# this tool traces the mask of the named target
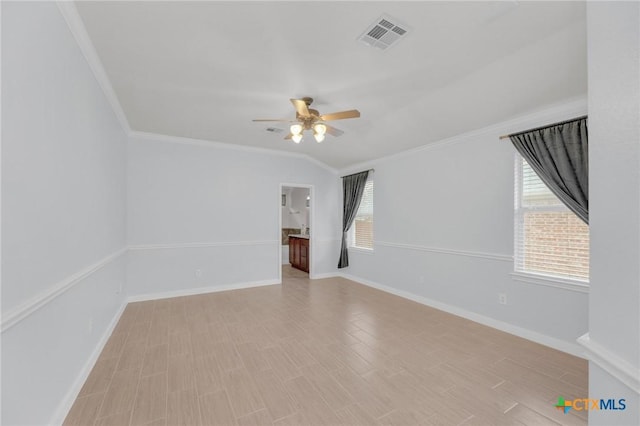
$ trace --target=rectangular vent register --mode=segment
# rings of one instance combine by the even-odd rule
[[[358,40],[370,46],[385,50],[394,45],[408,34],[411,28],[401,23],[398,20],[387,15],[383,15],[365,30],[358,38]]]

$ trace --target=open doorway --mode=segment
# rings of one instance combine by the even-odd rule
[[[312,237],[313,233],[313,186],[300,184],[280,184],[279,199],[280,206],[279,223],[281,238],[280,254],[279,261],[280,279],[281,283],[284,270],[287,276],[308,278],[312,274],[313,264],[312,259],[314,242]]]

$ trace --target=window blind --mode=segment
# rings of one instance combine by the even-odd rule
[[[373,249],[373,180],[370,178],[366,183],[362,198],[354,223],[354,246],[360,248]]]
[[[516,163],[516,199],[515,266],[516,271],[533,273],[587,281],[589,277],[589,228],[552,193],[523,158],[519,156]]]

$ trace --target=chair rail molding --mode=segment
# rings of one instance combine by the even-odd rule
[[[0,332],[4,332],[52,301],[53,300],[72,288],[85,279],[117,259],[127,252],[127,248],[122,248],[91,265],[62,280],[30,299],[11,309],[2,316],[2,320],[0,328]]]
[[[207,242],[176,243],[166,243],[144,244],[134,245],[128,246],[129,250],[156,250],[169,249],[192,248],[205,248],[214,247],[237,246],[249,246],[281,244],[281,241],[277,240],[257,240],[255,241],[229,241]]]
[[[621,382],[640,395],[640,368],[634,366],[611,351],[590,338],[589,332],[577,339],[577,342],[585,348],[587,358]]]
[[[445,248],[419,245],[398,243],[382,241],[374,241],[374,246],[390,247],[408,250],[428,252],[451,255],[481,258],[498,261],[511,262],[513,261],[513,256],[509,255],[475,251],[461,250],[457,250]]]

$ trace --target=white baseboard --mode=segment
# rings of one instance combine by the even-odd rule
[[[570,354],[582,358],[586,358],[585,352],[580,345],[555,338],[499,320],[469,311],[465,309],[420,296],[348,274],[344,273],[339,273],[338,275],[350,280],[415,302],[465,318],[470,320],[505,332]]]
[[[279,280],[267,280],[244,283],[240,283],[213,287],[205,287],[201,288],[180,290],[153,294],[148,294],[128,297],[123,303],[114,316],[92,353],[56,411],[50,424],[61,425],[64,421],[78,396],[82,388],[99,357],[128,303],[132,302],[153,300],[160,299],[183,296],[209,293],[264,286],[280,284]]]
[[[127,303],[163,299],[176,297],[187,296],[210,293],[233,290],[281,284],[281,280],[276,279],[267,280],[221,285],[177,290],[157,293],[129,296],[126,301]]]
[[[545,335],[460,308],[400,290],[342,272],[333,273],[316,274],[310,279],[320,279],[336,277],[340,277],[437,309],[462,317],[535,342],[585,359],[585,351],[578,345]],[[137,295],[128,297],[113,318],[84,367],[60,405],[53,419],[52,424],[62,424],[84,384],[128,303],[202,294],[241,289],[282,284],[278,279],[258,281],[179,290],[150,294]]]
[[[310,279],[319,279],[332,278],[340,276],[339,274],[335,272],[330,272],[332,273],[328,273],[316,274],[310,275]]]
[[[63,400],[56,411],[52,420],[51,424],[56,425],[62,425],[65,419],[73,405],[89,375],[96,363],[106,344],[126,307],[127,303],[123,302],[106,329],[83,368],[71,387],[66,394]]]

